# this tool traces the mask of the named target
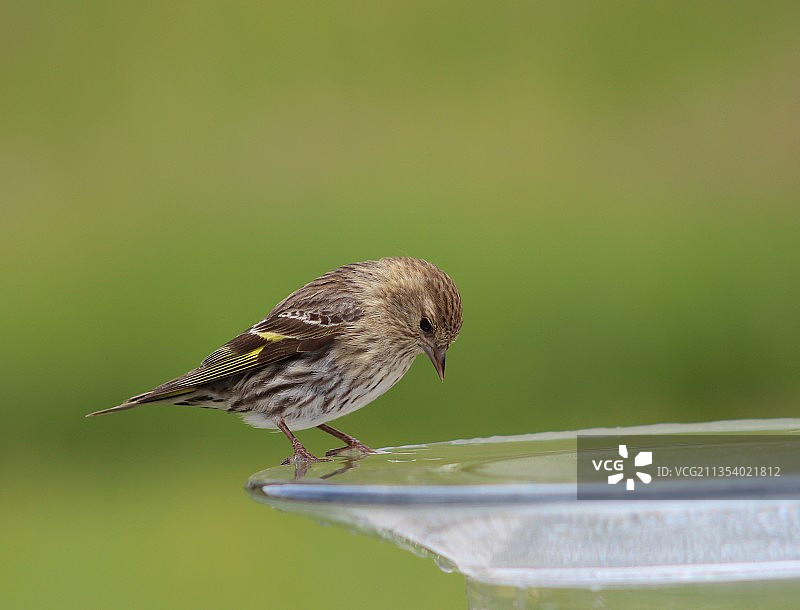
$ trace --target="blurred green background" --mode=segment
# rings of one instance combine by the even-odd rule
[[[286,441],[218,412],[156,406],[88,421],[82,417],[192,368],[213,349],[260,318],[290,291],[339,264],[389,255],[422,256],[442,266],[459,284],[466,309],[463,333],[449,354],[447,383],[439,384],[430,363],[420,359],[403,382],[371,406],[341,421],[341,427],[374,446],[596,426],[797,415],[800,398],[800,3],[534,3],[456,2],[136,3],[6,1],[0,18],[0,158],[3,414],[0,432],[0,606],[11,608],[245,608],[461,608],[463,581],[395,548],[254,504],[241,489],[248,476],[287,455]],[[316,430],[300,434],[314,452],[333,446]]]

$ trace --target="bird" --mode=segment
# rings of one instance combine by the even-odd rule
[[[363,407],[385,393],[404,376],[417,356],[425,353],[444,382],[447,351],[458,336],[462,325],[462,299],[454,281],[435,265],[420,258],[388,257],[375,260],[346,264],[324,274],[287,296],[261,320],[211,353],[197,368],[113,407],[89,413],[87,417],[118,412],[148,404],[165,404],[212,408],[238,414],[252,427],[279,430],[290,440],[293,452],[282,464],[319,462],[336,455],[364,455],[375,452],[357,439],[326,424]],[[326,452],[326,458],[318,458],[305,448],[293,431],[315,427],[346,443],[343,447]]]

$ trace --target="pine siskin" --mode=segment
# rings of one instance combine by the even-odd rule
[[[284,299],[262,320],[212,353],[195,369],[148,392],[133,397],[121,405],[89,414],[99,415],[153,403],[208,407],[241,414],[246,422],[257,428],[280,429],[293,444],[293,456],[282,463],[318,461],[290,431],[315,427],[342,440],[346,447],[326,452],[326,456],[347,452],[369,453],[373,451],[354,438],[325,424],[364,406],[388,390],[403,377],[418,354],[426,353],[443,381],[446,352],[459,333],[462,322],[461,298],[453,281],[435,265],[421,259],[393,257],[342,266],[310,282]]]

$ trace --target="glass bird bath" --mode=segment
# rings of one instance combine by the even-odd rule
[[[383,539],[418,554],[432,557],[440,568],[465,575],[469,608],[788,608],[800,605],[800,473],[787,472],[780,478],[781,497],[768,499],[759,480],[681,481],[683,497],[677,500],[656,492],[635,501],[610,499],[598,485],[589,499],[577,499],[577,435],[800,435],[800,419],[678,424],[521,435],[388,448],[362,459],[340,459],[311,465],[304,471],[285,465],[256,473],[246,486],[254,499],[279,509],[301,514]],[[676,451],[704,452],[703,444],[672,448]]]

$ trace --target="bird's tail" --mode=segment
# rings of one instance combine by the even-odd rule
[[[86,417],[90,417],[99,415],[121,411],[133,408],[139,406],[144,403],[137,402],[127,401],[117,406],[93,412],[86,415]]]
[[[158,389],[134,396],[123,403],[114,407],[100,410],[87,414],[86,417],[89,417],[127,410],[145,404],[164,401],[169,398],[193,392],[193,388],[189,388],[168,392],[159,392]]]

